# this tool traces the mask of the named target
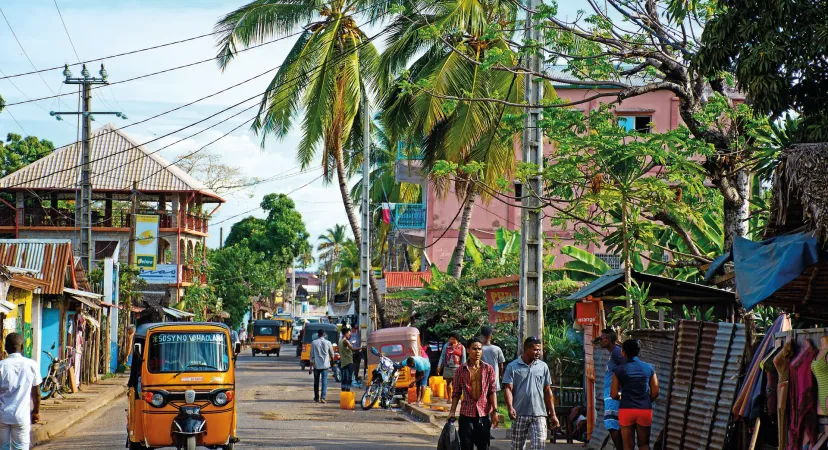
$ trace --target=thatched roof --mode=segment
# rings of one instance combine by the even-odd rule
[[[785,234],[804,227],[804,231],[814,231],[821,242],[828,242],[828,143],[816,143],[814,144],[798,144],[782,152],[780,164],[774,178],[774,203],[765,237]]]

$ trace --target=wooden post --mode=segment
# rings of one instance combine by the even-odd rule
[[[659,330],[664,330],[665,328],[665,314],[664,307],[660,307],[659,306],[658,311],[659,319],[658,317],[659,324]]]

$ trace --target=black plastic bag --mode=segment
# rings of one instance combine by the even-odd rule
[[[455,420],[451,420],[446,422],[438,441],[437,450],[461,450],[458,431],[455,426]]]

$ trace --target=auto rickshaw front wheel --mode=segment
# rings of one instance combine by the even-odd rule
[[[197,447],[196,442],[196,436],[192,435],[191,436],[187,436],[185,448],[187,450],[196,450]]]

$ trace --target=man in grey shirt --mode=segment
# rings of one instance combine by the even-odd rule
[[[501,385],[500,381],[503,377],[504,369],[505,357],[500,347],[496,345],[492,344],[492,329],[488,325],[481,328],[481,334],[483,343],[483,347],[481,360],[490,365],[495,369],[495,383],[497,392],[501,390]]]
[[[331,342],[326,339],[324,330],[320,329],[317,334],[318,337],[312,342],[311,347],[310,363],[313,371],[314,381],[314,401],[320,403],[326,403],[326,399],[328,372],[331,366],[331,362],[334,357],[334,352]],[[321,382],[321,397],[320,394],[320,380]]]
[[[505,401],[510,417],[513,421],[512,428],[512,450],[523,450],[527,434],[530,438],[530,450],[544,450],[548,429],[553,430],[560,425],[555,413],[553,397],[551,386],[551,375],[545,362],[541,361],[542,351],[542,342],[535,336],[526,339],[523,345],[523,352],[521,356],[509,364],[505,371],[503,380],[505,393]]]

